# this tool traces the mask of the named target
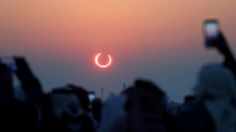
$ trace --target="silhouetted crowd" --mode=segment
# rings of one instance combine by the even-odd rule
[[[126,88],[119,94],[112,96],[104,101],[95,96],[93,92],[89,91],[82,87],[71,84],[55,89],[48,93],[44,93],[40,82],[31,70],[26,60],[22,57],[14,57],[16,68],[10,66],[1,61],[0,66],[0,132],[5,132],[18,131],[25,132],[29,131],[34,132],[48,131],[53,132],[120,132],[236,132],[236,85],[235,81],[236,73],[236,65],[235,60],[222,33],[221,33],[220,38],[215,44],[214,48],[224,57],[224,63],[210,63],[203,66],[199,72],[196,84],[192,91],[192,94],[185,97],[185,102],[181,104],[169,100],[167,94],[158,86],[150,81],[142,79],[137,79],[132,86]],[[24,96],[17,96],[18,92],[14,92],[14,78],[18,78]]]

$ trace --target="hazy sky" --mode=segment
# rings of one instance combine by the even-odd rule
[[[100,89],[104,88],[106,96],[111,92],[118,92],[122,90],[124,82],[129,86],[135,78],[140,77],[151,79],[167,92],[171,99],[180,101],[186,94],[190,92],[195,83],[197,73],[202,64],[209,62],[222,62],[222,57],[213,50],[207,50],[204,46],[202,23],[206,18],[219,18],[221,27],[227,36],[233,51],[236,51],[236,21],[235,12],[236,0],[0,0],[0,55],[9,56],[17,54],[26,56],[32,67],[35,73],[41,80],[46,92],[52,88],[64,85],[68,83],[74,83],[96,91],[100,97]],[[110,53],[113,56],[114,62],[111,68],[104,70],[98,69],[93,63],[94,55],[98,52]]]

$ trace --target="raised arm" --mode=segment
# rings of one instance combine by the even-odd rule
[[[215,43],[216,48],[219,52],[219,53],[223,55],[224,59],[223,65],[228,68],[232,71],[235,77],[236,77],[236,63],[233,53],[231,51],[227,41],[222,32],[220,32],[220,37],[216,44]]]
[[[15,61],[17,66],[16,74],[20,81],[23,89],[26,95],[28,101],[33,102],[38,101],[36,100],[40,99],[43,94],[43,91],[41,85],[39,81],[36,77],[32,72],[28,64],[24,58],[20,57],[15,57]]]

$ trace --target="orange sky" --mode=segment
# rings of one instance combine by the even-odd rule
[[[83,78],[81,82],[84,86],[93,87],[99,85],[106,87],[103,83],[107,80],[90,79],[96,74],[91,72],[92,66],[85,69],[86,65],[90,65],[92,58],[96,52],[102,51],[113,54],[115,61],[113,68],[122,67],[113,73],[119,72],[120,73],[129,70],[128,67],[138,64],[144,66],[145,63],[156,64],[151,61],[157,61],[162,62],[163,69],[148,68],[147,69],[160,71],[165,69],[164,66],[174,63],[176,59],[182,62],[195,59],[198,66],[187,65],[192,71],[196,71],[201,62],[207,61],[212,59],[218,60],[215,53],[206,53],[203,46],[202,27],[203,20],[207,18],[218,18],[224,31],[232,45],[233,50],[236,51],[236,47],[232,42],[236,42],[235,35],[236,23],[235,12],[236,0],[22,0],[18,1],[14,0],[0,0],[0,54],[6,55],[19,54],[25,55],[29,57],[39,75],[43,78],[46,83],[45,85],[50,87],[59,81],[63,80],[62,76],[59,80],[56,76],[47,77],[43,71],[50,71],[57,65],[58,69],[71,68],[79,71],[89,76],[84,78],[76,75],[70,70],[66,77],[70,78],[74,77]],[[148,77],[154,77],[154,80],[160,79],[164,86],[171,87],[166,80],[172,77],[171,73],[166,72],[169,77],[159,78],[155,78],[153,74],[147,74],[133,71],[129,79],[140,74],[144,74]],[[96,83],[93,85],[85,85],[92,80]],[[49,66],[41,65],[48,62]],[[173,98],[180,98],[181,94]],[[171,69],[166,68],[166,71],[171,71]],[[177,72],[176,68],[171,72]],[[55,69],[52,73],[58,73]],[[184,83],[185,79],[179,81]],[[150,70],[145,73],[152,73]],[[79,70],[78,65],[82,66]],[[56,60],[55,64],[51,62]],[[111,83],[109,86],[115,85]],[[65,65],[70,64],[75,66]]]

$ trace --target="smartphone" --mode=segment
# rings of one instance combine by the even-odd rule
[[[11,57],[0,57],[0,63],[6,65],[11,71],[15,72],[17,70],[17,66],[15,62],[15,59]]]
[[[94,92],[90,92],[88,95],[89,101],[92,102],[93,102],[96,97],[96,94]]]
[[[206,47],[211,47],[215,45],[215,43],[219,38],[220,29],[218,21],[215,19],[211,19],[213,20],[206,20],[204,23],[205,41],[206,39]]]

